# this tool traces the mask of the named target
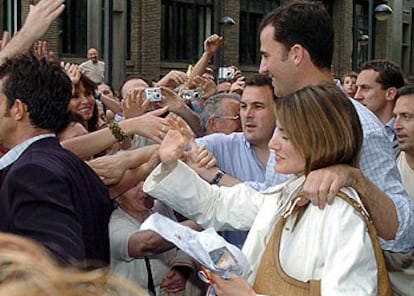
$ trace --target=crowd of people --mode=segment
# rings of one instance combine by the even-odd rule
[[[1,148],[0,232],[0,295],[42,295],[57,292],[64,295],[205,295],[208,287],[198,276],[199,263],[153,231],[141,230],[141,226],[152,213],[159,213],[196,231],[212,227],[224,238],[241,249],[253,269],[246,279],[233,273],[228,279],[213,271],[209,283],[217,295],[414,295],[414,85],[407,84],[400,67],[388,59],[365,62],[359,73],[345,73],[340,85],[336,84],[331,67],[334,48],[334,29],[328,12],[322,3],[311,1],[292,1],[275,9],[264,17],[259,28],[261,61],[258,73],[247,77],[234,65],[213,70],[208,65],[224,40],[215,33],[204,40],[204,53],[187,72],[172,70],[156,81],[140,76],[128,76],[117,91],[104,80],[104,65],[94,47],[87,51],[88,60],[80,65],[66,63],[47,51],[47,44],[40,40],[65,7],[64,0],[42,0],[29,8],[29,14],[19,33],[11,38],[4,32],[0,45],[0,141]]]

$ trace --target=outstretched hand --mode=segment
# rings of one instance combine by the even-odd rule
[[[213,286],[217,295],[224,296],[245,296],[256,295],[252,287],[248,284],[246,280],[239,276],[233,273],[231,273],[230,279],[224,279],[217,273],[211,272],[211,276],[214,282]]]
[[[35,5],[30,5],[29,12],[21,31],[27,30],[30,35],[35,40],[43,36],[49,28],[52,22],[60,15],[64,8],[64,0],[43,0]]]
[[[143,97],[143,90],[139,89],[135,89],[133,90],[127,94],[124,100],[122,100],[120,104],[125,118],[130,118],[140,116],[147,112],[148,109],[151,103],[149,98],[145,99]]]
[[[163,279],[160,285],[160,288],[164,290],[164,292],[169,293],[176,293],[185,289],[185,285],[187,280],[186,274],[185,276],[181,271],[180,268],[175,268],[174,266]]]
[[[2,42],[0,53],[0,64],[2,64],[5,59],[25,53],[30,50],[30,48],[36,40],[40,39],[47,31],[52,23],[61,13],[65,9],[64,0],[42,0],[35,5],[30,5],[30,8],[24,24],[18,33],[8,42],[4,39]],[[5,35],[3,35],[3,39]]]
[[[167,118],[170,125],[170,127],[164,139],[163,140],[159,149],[159,156],[162,164],[163,170],[170,171],[176,167],[178,159],[181,158],[187,146],[190,142],[194,135],[191,129],[183,119],[177,115],[174,114]]]
[[[206,39],[204,42],[204,50],[207,54],[212,55],[214,55],[217,51],[223,42],[223,37],[216,34],[214,34],[210,36],[206,38]]]
[[[81,77],[81,73],[77,64],[67,63],[69,62],[65,63],[64,61],[61,61],[60,65],[64,70],[70,79],[73,85],[77,85],[79,82]]]

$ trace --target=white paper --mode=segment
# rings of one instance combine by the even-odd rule
[[[242,251],[219,236],[213,228],[209,228],[201,232],[195,231],[188,227],[182,225],[158,213],[153,213],[141,226],[140,230],[151,230],[161,235],[164,239],[168,240],[208,269],[212,271],[220,273],[225,278],[229,276],[228,272],[233,272],[245,278],[251,273],[251,267]]]

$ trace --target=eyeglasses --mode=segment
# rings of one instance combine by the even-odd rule
[[[235,120],[240,120],[240,115],[231,116],[221,115],[216,115],[213,117],[218,118],[224,119]]]

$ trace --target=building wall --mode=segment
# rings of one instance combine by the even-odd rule
[[[172,69],[187,70],[188,64],[184,63],[168,63],[160,60],[160,52],[161,0],[133,0],[131,4],[131,33],[130,56],[119,69],[125,69],[125,75],[121,73],[115,73],[114,86],[118,87],[124,76],[132,74],[142,74],[149,78],[157,78],[160,73],[165,73]],[[402,68],[409,75],[411,58],[411,8],[408,15],[404,11],[403,4],[414,2],[409,0],[391,0],[387,3],[395,10],[391,19],[385,22],[374,22],[375,46],[374,58],[387,58],[399,63],[403,62]],[[334,0],[332,4],[332,12],[335,31],[335,50],[333,60],[333,69],[338,78],[352,69],[353,33],[353,1],[343,0]],[[238,65],[239,57],[239,40],[240,30],[238,25],[240,21],[240,0],[221,0],[222,9],[220,15],[230,15],[236,22],[236,26],[221,28],[225,40],[222,49],[222,65]],[[121,43],[126,40],[125,27],[118,25],[113,29],[114,39],[119,43],[113,45],[113,55],[125,55],[126,45]],[[101,21],[98,13],[94,12],[89,14],[92,20],[88,22],[94,32],[93,37],[88,37],[88,47],[100,42],[96,30],[102,30],[99,25]],[[43,39],[48,40],[50,50],[59,52],[58,29],[56,21]],[[248,76],[258,71],[259,65],[243,66],[239,68]],[[27,13],[29,4],[37,1],[22,0],[22,19]],[[79,63],[86,59],[84,55],[78,57],[62,58],[67,61]],[[409,36],[403,34],[402,20],[406,22],[409,29]],[[119,11],[113,13],[124,14],[122,19],[126,20],[126,11]],[[291,1],[289,0],[282,0],[281,4]],[[123,34],[124,38],[114,38]],[[117,63],[123,63],[118,59]],[[409,37],[409,41],[405,40]]]

